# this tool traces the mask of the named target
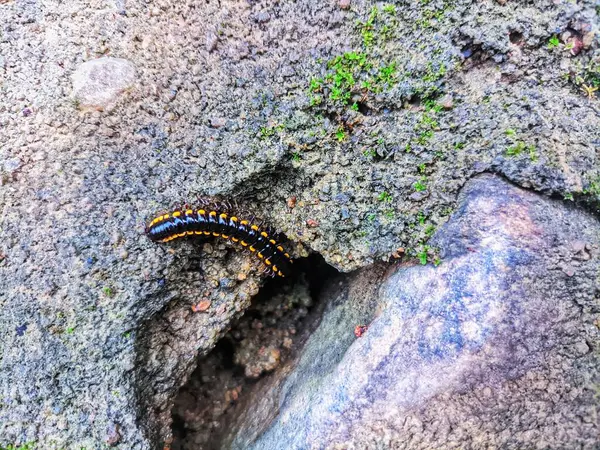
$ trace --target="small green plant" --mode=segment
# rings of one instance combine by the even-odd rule
[[[557,36],[555,35],[549,39],[547,46],[548,49],[552,49],[557,48],[560,44],[560,42]]]
[[[386,13],[391,15],[395,15],[396,13],[396,6],[392,4],[387,4],[383,6],[382,10]]]
[[[297,152],[293,152],[291,157],[292,161],[297,162],[299,162],[301,160],[301,156],[299,152],[295,151]]]
[[[510,157],[515,157],[520,155],[526,151],[528,155],[532,161],[537,161],[537,154],[536,149],[534,145],[528,145],[521,141],[514,144],[506,149],[506,155]]]
[[[596,177],[596,178],[590,181],[589,182],[585,189],[583,189],[582,193],[585,194],[597,196],[600,196],[600,177]]]
[[[395,63],[391,63],[391,64],[381,67],[376,77],[376,81],[381,84],[391,85],[394,83],[396,74],[396,67]]]
[[[384,211],[384,216],[389,220],[391,220],[395,218],[395,210],[393,209],[388,209]]]
[[[574,198],[573,193],[568,192],[568,193],[563,194],[563,199],[565,200],[574,201]]]
[[[103,294],[108,297],[112,297],[114,296],[114,292],[113,291],[110,287],[106,286],[102,288],[102,290]]]
[[[513,129],[506,129],[505,131],[505,135],[509,137],[514,137],[516,135],[516,131]]]
[[[35,450],[36,448],[36,443],[34,442],[31,442],[19,445],[13,444],[8,444],[5,448],[5,446],[0,445],[0,450]]]
[[[436,229],[434,225],[433,224],[429,224],[425,229],[424,231],[427,237],[431,237],[434,233]]]
[[[363,152],[363,156],[367,157],[368,158],[375,158],[377,154],[376,150],[371,148],[372,149],[365,149]]]
[[[389,203],[392,201],[392,197],[388,192],[384,191],[378,196],[378,199],[380,202]]]
[[[427,188],[426,182],[426,178],[425,176],[421,176],[418,181],[414,183],[414,188],[416,192],[421,192],[426,190]]]
[[[531,145],[527,147],[529,157],[532,162],[536,162],[538,161],[538,157],[537,152],[535,146]]]
[[[433,136],[433,131],[429,130],[420,133],[416,140],[416,142],[420,145],[425,145]]]
[[[343,141],[346,137],[346,134],[343,128],[341,127],[339,128],[338,128],[335,134],[336,137],[339,142]]]
[[[597,93],[600,88],[600,62],[596,61],[593,61],[584,66],[579,65],[575,75],[567,74],[573,83],[590,99],[596,98],[598,94]]]
[[[270,126],[264,126],[260,128],[260,137],[261,139],[265,139],[269,137],[272,137],[276,132],[281,131],[284,127],[281,123],[280,125]]]
[[[506,149],[506,155],[509,156],[518,156],[525,150],[526,146],[523,142],[517,142],[517,143],[511,146]]]
[[[75,327],[67,327],[69,328],[65,328],[67,329],[65,330],[67,334],[73,334],[75,330]]]
[[[426,245],[422,245],[420,250],[417,251],[416,255],[421,265],[426,265],[428,261],[428,253],[430,249],[430,246]]]
[[[313,92],[320,92],[322,89],[324,80],[321,78],[312,78],[310,82],[309,89]]]
[[[367,48],[373,44],[374,38],[374,26],[379,10],[375,5],[371,10],[367,19],[365,22],[357,22],[360,28],[360,32],[363,39],[363,46]]]
[[[368,222],[374,222],[376,218],[376,214],[374,213],[371,213],[367,214],[366,218]]]
[[[465,143],[463,142],[457,142],[453,144],[453,148],[456,150],[460,150],[464,149],[465,145]]]

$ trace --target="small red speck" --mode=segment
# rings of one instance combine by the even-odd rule
[[[310,219],[309,218],[306,222],[306,225],[309,227],[314,228],[319,226],[319,224],[316,220]]]
[[[193,312],[204,312],[208,310],[211,304],[211,301],[207,299],[204,299],[197,304],[192,306],[191,308]]]
[[[354,333],[357,338],[359,338],[363,336],[364,334],[368,330],[368,326],[362,325],[357,325],[354,330]]]

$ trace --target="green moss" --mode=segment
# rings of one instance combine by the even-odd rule
[[[112,297],[114,296],[114,292],[113,291],[109,286],[106,286],[102,288],[102,293],[108,297]]]
[[[549,39],[547,46],[548,49],[552,49],[557,48],[560,44],[560,42],[557,36],[555,35]]]
[[[19,445],[14,444],[10,444],[7,446],[1,446],[0,444],[0,450],[34,450],[37,448],[37,444],[34,442],[31,442]]]
[[[342,141],[346,138],[346,134],[343,128],[341,127],[339,128],[338,128],[335,134],[337,140],[341,142]]]
[[[279,125],[269,126],[265,126],[261,127],[259,131],[259,135],[260,139],[265,139],[273,136],[278,132],[279,132],[284,129],[284,125],[280,124]]]
[[[386,217],[389,220],[393,220],[395,217],[395,210],[393,209],[386,209],[383,213],[385,218]]]
[[[589,98],[597,98],[600,87],[600,61],[594,60],[584,65],[583,66],[580,62],[573,74],[569,73],[567,75],[574,85],[578,88],[580,92],[584,94]]]
[[[428,260],[428,253],[430,249],[430,246],[426,245],[422,245],[417,251],[416,255],[419,260],[420,264],[425,265],[427,264]]]
[[[378,196],[378,200],[381,202],[388,203],[392,202],[393,198],[392,197],[388,192],[384,191]]]
[[[377,153],[375,149],[365,149],[363,152],[363,156],[370,158],[374,158],[376,157]]]
[[[426,178],[427,177],[423,176],[419,178],[419,179],[413,186],[416,192],[421,192],[426,190],[427,188],[426,182]]]
[[[376,67],[379,60],[368,57],[365,53],[352,51],[335,57],[327,63],[327,74],[322,78],[313,78],[309,83],[309,94],[311,106],[319,105],[326,99],[335,105],[350,106],[354,111],[359,111],[359,105],[352,98],[353,94],[367,95],[380,92],[392,86],[396,81],[396,66],[393,62]],[[375,67],[375,73],[371,74]]]
[[[505,155],[511,157],[515,157],[527,152],[527,153],[532,161],[537,161],[537,155],[535,146],[531,145],[528,145],[521,141],[517,141],[514,145],[509,146],[506,150]]]
[[[587,186],[582,190],[583,194],[590,195],[592,195],[598,197],[600,196],[600,176],[599,176],[589,181],[588,180]]]

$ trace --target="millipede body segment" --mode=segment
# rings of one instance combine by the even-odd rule
[[[283,277],[289,275],[292,261],[291,257],[277,241],[264,229],[248,220],[239,218],[235,215],[215,209],[202,208],[197,209],[185,208],[158,216],[151,221],[146,228],[146,234],[154,242],[168,242],[175,239],[187,236],[213,236],[229,240],[255,254],[265,265],[271,274]]]

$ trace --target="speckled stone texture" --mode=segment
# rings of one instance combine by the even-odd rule
[[[89,108],[102,110],[114,106],[120,95],[124,93],[127,89],[132,88],[135,81],[135,68],[131,62],[121,58],[103,57],[97,59],[93,59],[82,64],[78,68],[72,76],[73,84],[73,96],[74,100],[80,108]]]
[[[383,281],[379,290],[366,297],[354,295],[351,287],[365,281],[349,278],[339,291],[328,297],[331,303],[317,330],[313,333],[290,375],[269,380],[244,416],[233,440],[233,448],[276,449],[372,448],[596,448],[599,434],[597,391],[600,378],[598,347],[598,271],[600,267],[600,226],[594,218],[581,211],[515,187],[494,176],[485,175],[468,182],[458,210],[435,238],[446,254],[441,266],[399,267]],[[379,305],[365,334],[357,339],[351,335],[358,317],[345,312],[370,303]]]
[[[387,259],[401,247],[410,257],[423,252],[428,236],[447,220],[466,181],[484,171],[499,173],[523,187],[584,203],[596,211],[600,190],[600,118],[597,93],[584,91],[578,79],[598,57],[598,13],[595,0],[509,2],[469,0],[397,3],[394,9],[365,0],[336,1],[138,0],[0,0],[0,445],[35,442],[44,449],[95,448],[110,444],[124,450],[161,448],[170,437],[171,409],[177,390],[195,368],[197,357],[209,351],[259,290],[263,282],[252,259],[221,243],[186,241],[167,246],[154,246],[143,237],[144,222],[160,211],[194,201],[195,196],[217,194],[245,201],[249,209],[288,236],[295,257],[314,252],[345,273]],[[331,60],[348,53],[360,53],[374,65],[360,76],[378,77],[382,66],[395,68],[378,90],[350,92],[356,108],[331,100],[331,87],[322,88],[323,103],[314,103],[311,81],[331,75]],[[72,75],[101,58],[120,58],[135,66],[135,78],[117,76],[118,92],[111,107],[92,111],[78,101]],[[378,10],[371,41],[365,42],[364,24],[374,12]],[[210,309],[194,314],[191,305],[209,301]],[[549,39],[556,34],[560,45],[548,48]]]

